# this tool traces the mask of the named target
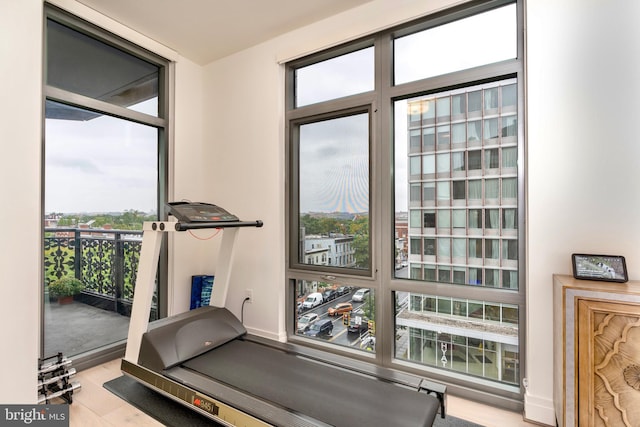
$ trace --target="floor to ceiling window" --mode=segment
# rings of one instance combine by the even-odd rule
[[[50,357],[60,352],[69,357],[100,353],[100,349],[114,348],[126,338],[142,237],[142,221],[158,218],[165,199],[166,153],[166,89],[167,61],[55,8],[46,8],[45,38],[46,46],[44,147],[43,151],[44,225],[44,287],[42,357]],[[158,317],[162,310],[156,297],[152,317]]]
[[[521,399],[522,348],[522,321],[524,317],[523,250],[523,67],[522,4],[516,1],[496,0],[469,3],[287,64],[288,230],[288,291],[292,308],[288,318],[290,340],[436,378],[461,387],[488,390],[507,399]]]

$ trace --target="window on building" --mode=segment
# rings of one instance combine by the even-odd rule
[[[287,64],[287,147],[288,157],[288,296],[300,298],[325,287],[347,286],[368,289],[375,298],[371,310],[357,308],[368,317],[381,310],[394,315],[377,317],[387,322],[374,333],[388,333],[376,342],[386,344],[384,349],[361,344],[371,336],[355,337],[347,345],[377,354],[375,362],[401,369],[409,364],[412,370],[439,371],[443,379],[454,370],[458,380],[464,375],[465,386],[487,390],[491,381],[512,397],[520,397],[518,361],[524,291],[518,280],[521,267],[519,213],[522,208],[519,161],[523,144],[521,125],[522,62],[521,5],[518,1],[493,0],[471,4],[416,21]],[[332,238],[339,236],[353,240],[354,264],[342,267],[304,263],[305,242],[314,238]],[[316,345],[341,353],[345,341],[309,338],[295,332],[300,313],[291,310],[287,322],[289,335],[296,343]],[[365,83],[319,95],[324,84],[322,75],[335,76],[347,73],[352,81],[362,77]],[[399,249],[398,240],[402,226],[406,231],[404,253]],[[473,332],[491,327],[490,340]],[[347,325],[335,320],[334,331],[343,331]],[[312,311],[324,317],[328,305]],[[346,66],[352,58],[359,65],[351,69]],[[500,360],[509,357],[508,369]],[[441,323],[454,326],[442,331]]]

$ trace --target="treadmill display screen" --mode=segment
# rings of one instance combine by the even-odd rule
[[[179,221],[188,223],[195,222],[239,221],[239,218],[220,207],[212,204],[193,202],[173,202],[167,204],[168,209],[170,214],[176,217]]]

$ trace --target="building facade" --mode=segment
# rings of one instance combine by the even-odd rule
[[[412,280],[518,290],[518,180],[517,83],[515,79],[508,79],[417,98],[408,103],[407,133],[409,276]],[[409,294],[407,301],[399,301],[398,325],[409,332],[405,345],[397,347],[398,357],[493,380],[515,384],[519,382],[518,331],[518,306],[422,294]]]

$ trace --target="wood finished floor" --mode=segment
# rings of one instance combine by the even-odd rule
[[[70,427],[85,427],[100,426],[104,427],[151,426],[161,427],[163,425],[105,389],[103,383],[121,375],[120,368],[120,360],[115,360],[78,373],[75,379],[81,383],[82,389],[73,396],[73,402],[70,408]],[[468,420],[489,427],[518,427],[535,426],[536,424],[524,421],[521,414],[495,408],[449,395],[447,399],[447,413],[456,417]]]

